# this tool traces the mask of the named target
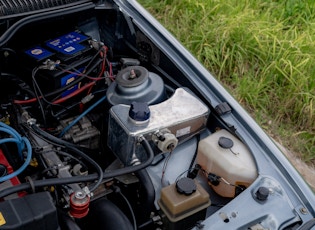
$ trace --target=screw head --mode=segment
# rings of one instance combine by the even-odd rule
[[[301,207],[303,208],[300,208],[300,212],[303,214],[308,214],[308,210],[304,207]]]

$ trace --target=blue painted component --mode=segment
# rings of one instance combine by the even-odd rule
[[[48,41],[46,44],[48,47],[60,53],[67,55],[73,55],[85,49],[86,47],[80,44],[83,40],[84,41],[88,39],[88,37],[82,34],[75,32],[70,32],[70,33]]]
[[[101,97],[98,101],[93,104],[87,109],[72,121],[69,125],[64,128],[59,135],[59,138],[63,137],[69,130],[73,126],[78,122],[79,122],[80,119],[86,115],[92,110],[96,107],[102,102],[106,99],[106,96]]]
[[[150,117],[150,110],[148,104],[144,102],[133,102],[130,107],[129,113],[129,117],[134,120],[137,121],[147,121]]]
[[[60,79],[60,86],[63,87],[64,87],[69,84],[76,79],[79,74],[84,70],[84,68],[80,68],[77,73],[71,73],[64,76]],[[67,90],[62,94],[62,97],[66,96],[71,93],[78,89],[78,84],[75,85]]]
[[[37,60],[41,60],[49,57],[53,55],[53,53],[39,46],[37,46],[35,47],[25,51],[25,53],[32,57],[33,58],[35,58]]]

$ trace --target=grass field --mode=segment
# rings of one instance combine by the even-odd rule
[[[271,0],[166,0],[138,0],[151,13],[211,72],[250,113],[265,130],[284,145],[301,156],[303,160],[309,164],[315,164],[315,0],[282,0],[277,1]]]

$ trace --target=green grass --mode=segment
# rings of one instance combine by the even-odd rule
[[[204,65],[231,93],[255,118],[265,130],[276,137],[280,137],[280,141],[296,153],[300,153],[304,160],[309,163],[315,163],[315,9],[315,0],[284,0],[280,1],[268,0],[175,0],[140,0],[139,2],[146,8]]]

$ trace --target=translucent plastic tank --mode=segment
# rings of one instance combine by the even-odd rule
[[[224,197],[235,197],[236,194],[249,186],[257,177],[257,171],[255,162],[251,154],[245,145],[237,138],[225,130],[220,130],[199,141],[197,161],[207,173],[212,173],[220,177],[218,184],[214,183],[209,183],[216,193]]]
[[[185,192],[183,193],[179,187],[177,183],[175,183],[163,188],[161,191],[161,197],[158,203],[166,218],[165,225],[165,229],[173,230],[177,230],[190,229],[195,225],[197,221],[203,220],[205,219],[207,207],[210,205],[210,199],[209,195],[201,185],[196,181],[193,182],[195,187],[195,189],[188,191],[191,187],[187,185],[187,181],[186,180],[184,187]],[[183,178],[187,180],[191,180],[193,179]],[[189,187],[187,191],[187,187]]]

